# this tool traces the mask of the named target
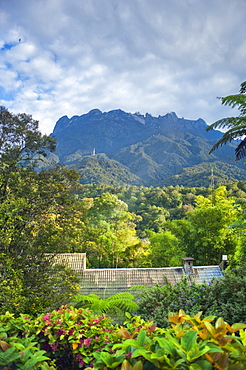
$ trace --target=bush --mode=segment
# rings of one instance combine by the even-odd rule
[[[88,310],[62,306],[57,310],[42,315],[34,319],[21,315],[16,318],[10,313],[0,316],[0,364],[7,370],[21,369],[54,370],[76,370],[82,368],[102,370],[106,368],[130,370],[155,369],[198,370],[222,369],[227,370],[244,370],[246,365],[246,348],[244,344],[245,340],[245,324],[228,325],[222,318],[217,319],[213,326],[215,316],[211,316],[201,319],[201,313],[194,316],[187,315],[181,310],[168,318],[172,326],[165,329],[159,328],[152,322],[147,322],[139,317],[128,314],[128,321],[122,326],[112,325],[111,320],[105,316],[97,317]],[[239,330],[242,338],[234,335]]]
[[[206,284],[193,284],[187,281],[187,279],[182,279],[175,285],[168,283],[162,287],[157,285],[151,288],[145,288],[141,290],[136,298],[139,308],[136,313],[146,320],[152,320],[157,323],[158,326],[164,328],[170,326],[170,322],[168,319],[168,313],[172,312],[176,312],[183,308],[188,315],[194,315],[201,310],[205,313],[213,303],[210,292],[211,286]]]
[[[227,271],[222,278],[216,279],[207,284],[193,284],[185,279],[181,280],[175,285],[168,284],[163,286],[157,286],[150,288],[146,288],[140,291],[136,299],[139,306],[137,312],[144,320],[154,320],[159,326],[164,328],[171,325],[167,318],[169,312],[176,312],[183,308],[188,315],[194,315],[201,310],[204,315],[214,315],[218,317],[223,317],[225,321],[231,324],[235,322],[244,322],[246,315],[246,284],[245,267],[241,265],[238,269]]]
[[[46,351],[40,349],[36,335],[26,336],[24,334],[25,330],[28,326],[29,318],[27,318],[22,315],[18,319],[14,319],[13,314],[8,313],[0,316],[0,365],[1,369],[10,370],[22,369],[25,370],[55,370],[50,359],[47,355]]]

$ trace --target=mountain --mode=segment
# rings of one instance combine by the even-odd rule
[[[209,155],[209,149],[221,138],[222,133],[218,131],[206,131],[207,123],[200,118],[196,120],[191,120],[180,118],[173,112],[162,116],[154,117],[147,113],[143,115],[139,113],[127,113],[119,109],[107,112],[102,112],[98,109],[94,109],[89,112],[80,116],[74,116],[70,119],[66,116],[61,117],[57,122],[51,135],[57,139],[57,148],[55,154],[55,160],[79,171],[82,175],[81,183],[104,183],[116,186],[126,184],[132,185],[159,186],[172,183],[185,185],[192,182],[192,176],[196,175],[196,183],[198,180],[199,166],[205,170],[199,173],[211,170],[213,162],[221,170],[220,174],[214,181],[228,178],[235,180],[246,180],[246,171],[242,161],[234,162],[234,155],[235,143],[231,143],[220,148]],[[195,186],[205,186],[201,177],[201,184]]]

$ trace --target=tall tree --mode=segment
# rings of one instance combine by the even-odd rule
[[[238,242],[237,233],[229,227],[239,216],[240,212],[234,204],[236,200],[232,197],[228,198],[226,187],[222,186],[214,190],[211,199],[200,196],[197,197],[195,211],[189,212],[187,216],[191,226],[190,231],[190,235],[191,243],[186,253],[195,258],[196,263],[204,265],[215,264],[220,264],[223,253],[224,254],[228,255],[231,260],[233,258]]]
[[[149,258],[151,261],[153,267],[163,267],[176,266],[180,264],[181,258],[183,255],[182,250],[179,249],[178,244],[178,238],[174,235],[168,230],[157,233],[153,232],[154,231],[149,231],[149,235],[151,252]]]
[[[246,156],[246,94],[246,81],[241,84],[240,93],[235,95],[231,95],[221,98],[222,105],[234,107],[238,108],[240,113],[238,117],[231,117],[223,118],[215,122],[207,127],[207,131],[214,129],[225,129],[227,130],[223,135],[221,139],[214,145],[210,151],[210,153],[222,145],[232,141],[232,140],[241,138],[241,141],[235,149],[236,161]]]
[[[24,114],[14,115],[2,107],[0,111],[0,247],[2,271],[18,271],[18,280],[22,288],[23,304],[21,308],[27,312],[41,311],[45,308],[66,302],[65,297],[74,290],[70,281],[77,282],[73,277],[73,273],[53,265],[51,260],[46,259],[45,252],[50,251],[57,252],[59,243],[56,236],[56,245],[53,244],[53,250],[47,250],[47,244],[51,244],[52,237],[56,231],[64,226],[64,212],[72,212],[74,199],[70,192],[74,183],[78,182],[78,175],[73,171],[61,168],[36,172],[32,169],[35,165],[35,155],[40,154],[44,155],[55,149],[55,141],[38,131],[38,122],[33,120],[30,116]],[[0,311],[7,305],[0,301]],[[60,241],[63,239],[60,231]],[[54,227],[55,219],[56,230]]]
[[[136,236],[135,223],[136,215],[129,212],[127,204],[120,200],[115,194],[105,193],[94,199],[92,204],[87,213],[88,221],[88,237],[83,244],[89,246],[88,257],[90,258],[90,262],[96,267],[117,267],[121,266],[122,259],[121,257],[126,249],[139,243],[139,240]],[[93,257],[94,263],[92,260]]]

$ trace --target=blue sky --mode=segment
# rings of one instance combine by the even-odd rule
[[[236,110],[222,106],[218,97],[238,93],[241,84],[246,78],[246,0],[65,0],[0,0],[0,103],[14,113],[23,112],[30,114],[39,121],[40,130],[44,133],[51,133],[56,122],[63,115],[71,116],[84,114],[95,108],[105,111],[120,109],[130,112],[150,113],[154,116],[162,115],[174,111],[180,117],[195,119],[202,118],[209,124],[220,118],[237,114]]]

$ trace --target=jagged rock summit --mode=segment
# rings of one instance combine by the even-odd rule
[[[184,169],[203,163],[212,163],[218,161],[232,165],[244,171],[241,163],[234,164],[234,144],[226,145],[209,156],[209,150],[222,135],[220,131],[206,131],[207,124],[203,119],[191,120],[180,118],[173,112],[155,117],[148,113],[143,115],[138,112],[132,114],[119,109],[107,112],[103,112],[98,109],[94,109],[89,112],[80,116],[76,115],[70,118],[63,116],[57,121],[52,134],[57,140],[57,147],[56,154],[60,162],[77,169],[81,174],[83,183],[94,183],[103,182],[114,185],[127,184],[154,186],[165,184],[165,180],[179,173]],[[246,173],[242,172],[238,177],[244,177]]]

